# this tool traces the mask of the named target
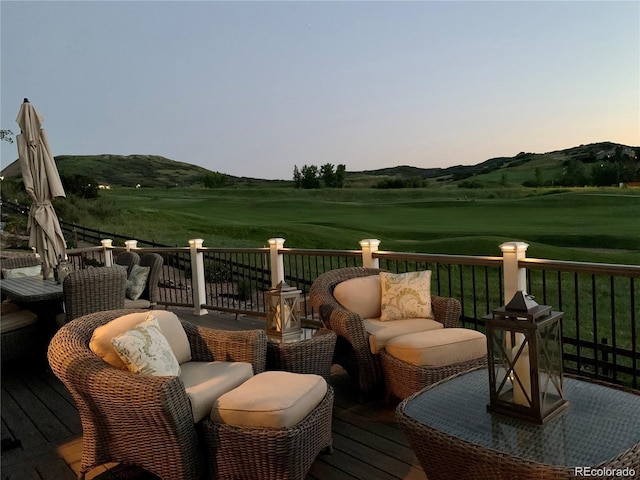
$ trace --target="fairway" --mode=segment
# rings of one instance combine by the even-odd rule
[[[376,237],[382,241],[380,248],[385,250],[472,255],[500,255],[498,245],[505,241],[518,240],[530,243],[529,256],[570,260],[633,264],[640,263],[640,189],[565,189],[561,190],[527,189],[404,189],[400,190],[346,189],[301,190],[280,188],[205,189],[201,188],[149,189],[114,188],[100,195],[118,210],[90,227],[171,245],[186,245],[190,238],[203,238],[208,247],[261,247],[272,237],[284,237],[287,246],[296,248],[357,249],[359,240]]]

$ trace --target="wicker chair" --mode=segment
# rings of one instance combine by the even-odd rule
[[[127,275],[129,274],[133,265],[139,264],[140,260],[140,256],[138,253],[131,251],[125,251],[120,253],[116,256],[114,260],[115,264],[126,267],[127,269]]]
[[[18,305],[9,300],[2,301],[2,310],[1,315],[2,326],[0,338],[1,340],[1,361],[29,358],[33,356],[34,352],[38,350],[33,347],[34,340],[39,338],[38,330],[36,323],[37,317],[33,312],[23,309]],[[7,257],[0,258],[0,269],[11,269],[41,265],[40,259],[31,255],[22,255],[14,257]],[[19,322],[22,326],[15,329],[15,323],[12,327],[6,324],[12,322],[9,320],[17,315],[32,319],[26,322]]]
[[[78,317],[100,311],[119,309],[124,308],[124,304],[126,284],[126,274],[123,269],[111,267],[95,267],[71,272],[63,279],[63,296],[65,308],[65,313],[62,317],[62,321],[58,320],[59,324],[67,323]]]
[[[139,466],[164,479],[192,480],[200,478],[205,470],[200,441],[184,385],[178,377],[143,376],[120,370],[106,363],[89,349],[89,342],[95,329],[120,316],[134,312],[128,309],[88,314],[63,326],[54,337],[49,346],[48,357],[52,370],[71,393],[79,410],[83,429],[83,447],[80,471],[81,479],[90,470],[105,463],[114,462]],[[193,361],[227,360],[252,363],[255,374],[264,371],[266,359],[266,336],[264,330],[232,331],[220,331],[197,326],[187,322],[182,322],[190,344]]]
[[[155,308],[159,297],[159,291],[158,284],[164,261],[162,256],[156,253],[147,253],[140,256],[138,264],[142,267],[148,267],[150,268],[145,289],[138,300],[125,299],[125,308]]]
[[[311,304],[326,328],[334,331],[338,335],[334,357],[334,363],[341,365],[355,382],[363,396],[380,394],[384,392],[385,381],[379,354],[372,354],[370,347],[369,338],[359,314],[345,309],[333,296],[333,291],[338,284],[348,279],[379,274],[381,270],[373,268],[353,267],[347,267],[329,271],[318,276],[309,290],[309,296]],[[447,328],[456,327],[460,318],[461,310],[460,302],[453,298],[433,296],[431,298],[435,320],[441,323]]]

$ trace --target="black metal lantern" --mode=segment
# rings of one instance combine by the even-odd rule
[[[267,325],[266,334],[273,340],[283,342],[297,341],[301,339],[302,331],[299,315],[299,300],[301,291],[289,286],[282,280],[277,286],[269,290],[266,294]]]
[[[562,312],[553,311],[551,306],[537,304],[532,297],[519,290],[508,304],[493,311],[491,317],[486,321],[489,370],[490,394],[490,403],[487,407],[489,411],[512,416],[540,424],[551,418],[568,405],[564,395],[562,368],[562,345],[561,326]]]

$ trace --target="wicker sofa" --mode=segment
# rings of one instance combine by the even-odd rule
[[[195,421],[192,403],[180,376],[142,376],[114,367],[98,356],[90,347],[95,329],[131,313],[149,313],[144,310],[123,309],[93,313],[76,319],[61,328],[50,343],[48,357],[52,370],[71,393],[78,407],[83,429],[83,447],[80,471],[82,479],[93,468],[109,462],[137,465],[162,478],[169,479],[199,479],[206,470],[198,433],[199,423]],[[188,340],[192,362],[246,362],[255,374],[264,371],[266,360],[266,336],[264,330],[234,331],[220,331],[196,326],[188,322],[180,321]],[[183,373],[186,365],[181,364]]]
[[[365,327],[364,320],[358,313],[347,309],[334,297],[334,291],[339,284],[351,279],[376,275],[380,273],[381,269],[357,267],[348,267],[332,270],[318,276],[309,291],[310,302],[326,328],[333,330],[338,336],[333,362],[342,366],[354,381],[364,397],[384,393],[385,381],[379,352],[372,352],[370,336]],[[453,298],[431,296],[434,319],[446,328],[457,327],[461,312],[460,302]]]

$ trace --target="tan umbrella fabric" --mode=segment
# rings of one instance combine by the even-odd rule
[[[20,127],[22,133],[16,137],[21,170],[25,188],[33,202],[30,209],[28,224],[30,238],[29,245],[36,248],[36,252],[41,256],[43,263],[43,276],[48,279],[54,266],[58,265],[58,258],[66,258],[66,244],[54,209],[51,203],[52,198],[66,197],[60,178],[48,141],[45,130],[41,128],[43,119],[26,98],[21,107],[16,121]]]

